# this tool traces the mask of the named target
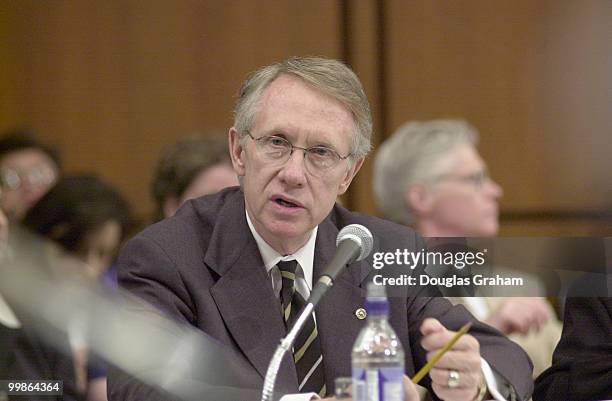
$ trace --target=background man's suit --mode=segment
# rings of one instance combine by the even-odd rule
[[[569,400],[578,401],[612,399],[612,298],[568,298],[565,308],[564,325],[561,339],[553,355],[553,365],[536,380],[536,390],[533,399],[537,401],[546,401]]]
[[[218,194],[190,201],[173,217],[150,227],[130,241],[123,251],[119,261],[119,284],[154,305],[174,319],[197,327],[245,357],[263,377],[272,354],[285,331],[278,300],[274,294],[256,243],[247,225],[243,192],[237,188],[231,188]],[[350,359],[352,344],[365,321],[356,319],[355,310],[363,306],[365,282],[373,260],[371,255],[367,260],[352,265],[338,277],[334,285],[316,309],[316,317],[324,359],[327,388],[332,390],[334,377],[351,375]],[[406,374],[411,375],[426,362],[426,355],[420,344],[419,326],[425,317],[435,317],[450,330],[457,330],[466,321],[474,319],[463,307],[454,307],[443,298],[417,298],[416,294],[425,295],[419,288],[407,288],[408,293],[400,297],[391,297],[391,322],[402,342],[406,356]],[[319,226],[316,242],[313,277],[317,278],[334,253],[336,236],[343,226],[355,223],[362,224],[370,229],[375,239],[374,252],[385,251],[393,252],[397,249],[421,250],[425,244],[412,230],[383,220],[350,212],[337,205]],[[480,342],[481,354],[495,370],[512,383],[521,399],[526,399],[532,389],[531,364],[522,350],[485,325],[476,324],[471,332]],[[147,398],[129,378],[120,375],[111,375],[109,382],[109,399],[114,400],[143,400]],[[283,393],[296,393],[298,384],[293,363],[288,356],[282,363],[276,388]]]

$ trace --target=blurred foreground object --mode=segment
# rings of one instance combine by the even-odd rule
[[[161,316],[158,312],[141,301],[124,294],[120,297],[108,294],[106,290],[87,281],[77,279],[64,271],[82,268],[81,262],[64,253],[52,244],[40,240],[26,233],[22,233],[19,247],[13,253],[11,258],[0,263],[0,293],[37,336],[61,352],[70,352],[65,341],[71,327],[80,326],[86,330],[90,349],[118,368],[128,373],[158,392],[165,392],[169,398],[178,398],[186,401],[202,399],[203,395],[213,400],[254,400],[259,398],[261,379],[239,356],[226,350],[223,345],[193,328],[180,326]]]

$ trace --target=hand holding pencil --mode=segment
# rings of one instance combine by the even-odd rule
[[[481,382],[481,361],[478,341],[472,335],[466,334],[459,336],[449,349],[434,364],[429,373],[434,391],[439,398],[449,401],[470,401],[475,399],[479,392],[479,386]],[[427,359],[430,360],[456,337],[457,333],[447,329],[436,319],[428,318],[422,324],[420,330],[423,335],[421,345],[427,352]],[[463,331],[469,330],[468,325]]]
[[[480,386],[482,378],[481,367],[481,360],[478,341],[472,336],[467,333],[471,327],[472,323],[467,323],[457,332],[447,330],[437,319],[429,318],[424,320],[420,328],[422,335],[421,345],[427,352],[428,363],[411,379],[404,375],[404,401],[419,401],[419,396],[415,387],[427,373],[431,377],[433,390],[439,398],[449,401],[472,401],[476,399],[481,399]],[[321,401],[332,400],[336,398],[326,398]]]

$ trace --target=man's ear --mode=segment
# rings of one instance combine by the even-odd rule
[[[232,165],[234,170],[239,177],[245,175],[245,154],[244,149],[240,140],[240,135],[236,129],[233,127],[229,129],[228,135],[230,154]]]
[[[365,158],[363,157],[356,160],[348,170],[345,175],[339,187],[338,195],[341,195],[345,193],[353,179],[363,165]]]
[[[416,214],[419,215],[427,214],[431,208],[432,203],[432,194],[426,186],[422,184],[416,184],[412,185],[404,191],[404,199],[406,206]]]

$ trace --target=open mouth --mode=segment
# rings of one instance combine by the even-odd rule
[[[279,198],[278,198],[274,201],[278,204],[285,207],[296,208],[297,208],[300,206],[296,204],[286,200]]]

